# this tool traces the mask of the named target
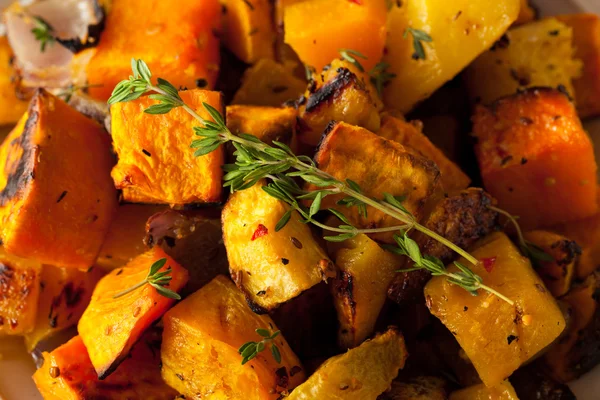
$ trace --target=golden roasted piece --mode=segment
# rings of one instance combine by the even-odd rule
[[[171,2],[159,0],[113,0],[96,51],[87,65],[86,72],[88,82],[102,85],[98,87],[90,87],[89,92],[91,96],[100,100],[108,100],[113,89],[119,82],[130,74],[130,59],[141,58],[146,62],[155,75],[167,80],[177,87],[196,88],[212,88],[219,72],[219,40],[212,30],[219,30],[221,21],[220,16],[221,7],[218,0],[188,1],[179,1],[175,7]]]
[[[299,113],[300,121],[298,131],[298,137],[301,142],[314,147],[319,143],[324,132],[331,121],[345,122],[352,125],[361,126],[373,132],[378,131],[381,123],[379,113],[383,107],[376,90],[370,81],[369,75],[353,64],[343,59],[334,59],[330,65],[318,74],[314,73],[306,93],[299,101]]]
[[[563,87],[569,94],[574,95],[572,80],[580,75],[582,64],[580,60],[574,60],[573,56],[575,51],[572,45],[572,29],[558,20],[551,18],[528,24],[509,30],[491,49],[480,56],[467,68],[465,75],[470,96],[474,102],[489,104],[501,97],[513,94],[520,90],[533,87]]]
[[[350,179],[358,184],[365,195],[382,199],[385,192],[395,196],[406,196],[402,205],[419,220],[423,217],[423,207],[425,202],[438,186],[439,170],[433,162],[418,155],[396,142],[384,139],[362,128],[343,123],[332,125],[324,137],[315,156],[315,160],[320,169],[343,181]],[[367,217],[360,215],[357,207],[349,208],[335,204],[345,195],[330,195],[323,200],[321,208],[334,208],[341,212],[359,228],[378,228],[401,225],[399,221],[367,206]],[[392,234],[383,233],[370,235],[374,240],[392,241]],[[315,188],[309,184],[310,190]]]
[[[325,361],[303,384],[299,386],[288,396],[288,400],[335,400],[339,399],[356,400],[373,399],[388,389],[400,369],[402,369],[408,356],[402,334],[396,328],[391,328],[384,333],[343,354],[335,356]]]
[[[119,159],[112,173],[115,186],[123,191],[122,196],[125,201],[139,203],[154,203],[181,206],[191,203],[212,203],[221,201],[222,189],[222,172],[221,167],[224,162],[224,153],[222,145],[211,153],[196,158],[190,145],[194,137],[192,129],[199,122],[180,107],[164,115],[149,115],[142,111],[159,102],[146,96],[134,101],[116,104],[111,107],[113,145]],[[196,89],[180,92],[183,101],[191,107],[202,117],[207,119],[211,118],[201,103],[206,102],[223,114],[222,95],[217,92]]]
[[[447,384],[445,380],[437,377],[427,376],[419,376],[409,380],[406,382],[398,380],[392,381],[391,389],[378,397],[378,400],[445,400],[448,398],[446,388]]]
[[[40,287],[42,266],[37,262],[20,258],[6,253],[4,249],[0,246],[0,334],[19,335],[30,332],[34,329],[36,322],[36,317],[38,306],[38,300],[40,296]]]
[[[460,190],[465,189],[469,186],[470,178],[453,162],[446,157],[443,152],[434,145],[422,132],[423,125],[418,121],[413,121],[409,122],[389,115],[382,117],[381,128],[376,134],[389,140],[393,140],[401,144],[414,150],[424,157],[434,161],[440,170],[442,188],[446,191]]]
[[[402,257],[386,251],[366,235],[362,234],[340,243],[328,242],[328,251],[339,270],[338,276],[333,280],[331,287],[340,325],[338,339],[341,349],[356,347],[372,334],[379,314],[385,302],[387,289],[396,272],[403,264]]]
[[[170,268],[171,271],[169,275],[172,279],[166,287],[172,291],[177,292],[187,283],[189,273],[157,246],[151,250],[138,256],[121,269],[114,270],[99,281],[95,288],[90,302],[78,324],[78,331],[100,380],[110,375],[128,355],[133,345],[139,340],[143,333],[171,307],[175,301],[162,295],[151,285],[145,284],[135,290],[125,292],[146,279],[152,265],[163,258],[167,261],[159,271],[163,272]]]
[[[273,1],[267,0],[220,0],[222,5],[223,23],[223,33],[222,38],[226,47],[234,53],[238,58],[246,63],[252,64],[261,59],[274,59],[275,40],[276,36],[273,21],[272,21],[274,10],[273,5]]]
[[[406,113],[456,75],[497,40],[516,19],[519,13],[521,0],[499,0],[492,3],[467,0],[457,0],[450,2],[446,0],[425,0],[417,2],[401,2],[401,7],[393,4],[388,16],[388,33],[386,47],[387,51],[382,60],[389,64],[388,72],[397,74],[384,89],[384,101],[387,107]],[[425,59],[419,59],[414,47],[413,41],[415,34],[420,37],[425,33],[433,40],[429,42],[419,40],[425,52]],[[405,37],[407,28],[414,30]]]
[[[484,384],[480,384],[456,391],[450,394],[449,400],[519,400],[513,387],[509,381],[506,380],[498,384],[487,388]]]
[[[290,62],[278,63],[270,59],[262,59],[246,70],[242,79],[242,85],[235,94],[232,104],[240,104],[277,107],[289,101],[295,100],[306,90],[306,81],[297,77],[293,72],[296,67],[296,63]]]
[[[432,278],[425,288],[426,303],[432,314],[438,318],[453,334],[478,372],[481,379],[487,386],[498,385],[522,364],[528,361],[557,338],[565,328],[565,320],[555,300],[532,268],[528,259],[522,256],[518,250],[504,233],[494,233],[486,238],[471,254],[482,262],[476,265],[469,265],[472,271],[483,279],[483,283],[500,292],[514,302],[514,306],[496,296],[480,290],[478,296],[473,296],[461,287],[451,284],[442,276]],[[456,267],[450,266],[449,271],[457,271]],[[466,266],[468,261],[460,260]]]
[[[70,268],[61,268],[49,265],[42,265],[40,285],[40,292],[34,327],[32,331],[25,334],[25,342],[28,352],[33,351],[37,344],[45,339],[62,330],[76,325],[90,301],[94,287],[104,274],[99,268],[91,268],[87,271]]]
[[[227,251],[231,275],[237,286],[244,292],[249,304],[255,312],[266,312],[289,300],[322,281],[335,276],[334,265],[313,237],[309,226],[301,222],[300,216],[296,211],[292,212],[290,220],[282,230],[275,231],[276,225],[289,208],[287,204],[267,194],[262,188],[266,183],[262,181],[247,189],[236,192],[230,197],[222,212],[223,238]]]
[[[17,88],[12,80],[14,72],[12,65],[12,51],[5,35],[0,38],[0,125],[6,125],[16,123],[27,109],[29,102],[17,97]]]
[[[167,383],[189,399],[209,397],[228,399],[263,400],[280,398],[281,394],[292,389],[305,380],[305,373],[302,365],[281,334],[274,340],[281,356],[281,363],[276,362],[271,353],[270,344],[266,343],[266,349],[245,365],[241,365],[242,357],[237,350],[248,341],[260,341],[261,337],[256,333],[256,329],[266,329],[273,333],[278,329],[269,316],[255,314],[247,305],[243,295],[227,277],[221,275],[171,309],[163,318],[164,330],[161,352],[162,362],[162,376]]]
[[[160,375],[160,332],[153,331],[146,334],[133,348],[131,354],[117,369],[112,375],[103,380],[99,380],[80,336],[76,336],[66,343],[49,353],[43,352],[44,363],[33,375],[34,382],[45,400],[82,400],[93,399],[114,400],[133,399],[156,400],[172,400],[177,397],[177,392],[165,384]]]
[[[477,188],[470,188],[459,192],[443,197],[433,205],[429,214],[424,220],[423,224],[428,228],[464,249],[471,247],[477,240],[481,239],[497,229],[498,214],[487,207],[495,202],[484,190]],[[394,278],[388,290],[388,298],[403,306],[422,296],[424,284],[432,277],[426,269],[397,273]],[[417,233],[414,238],[422,249],[422,253],[440,258],[446,264],[456,259],[457,254],[439,242],[425,235]]]
[[[558,234],[546,231],[538,230],[524,233],[524,238],[540,248],[554,260],[538,260],[534,266],[538,274],[543,280],[545,285],[554,297],[558,298],[564,295],[570,289],[572,280],[574,276],[575,266],[581,253],[581,248],[576,242]]]
[[[85,117],[56,97],[43,90],[38,90],[32,100],[28,111],[0,146],[0,162],[3,167],[0,173],[0,234],[6,251],[21,257],[26,257],[44,263],[66,267],[88,268],[93,265],[112,220],[117,204],[117,194],[110,178],[110,170],[114,162],[110,148],[110,137],[99,125]]]

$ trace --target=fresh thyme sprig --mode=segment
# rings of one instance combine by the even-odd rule
[[[157,290],[158,293],[163,296],[172,299],[179,300],[181,299],[180,295],[166,287],[172,279],[171,274],[172,270],[170,267],[163,271],[159,272],[162,267],[166,264],[167,260],[166,258],[161,258],[152,264],[148,274],[144,280],[125,290],[118,293],[113,296],[114,300],[136,290],[144,285],[148,284]]]
[[[366,60],[367,58],[366,56],[359,52],[355,50],[347,49],[340,49],[339,52],[342,58],[347,61],[354,65],[362,72],[364,72],[364,68],[358,59],[359,58]]]
[[[407,27],[404,33],[403,37],[407,38],[408,34],[411,34],[413,39],[413,46],[414,52],[412,58],[415,60],[423,59],[424,60],[426,59],[426,55],[422,41],[423,42],[428,42],[428,43],[433,41],[430,35],[425,32],[421,30],[410,27]]]
[[[241,346],[238,351],[242,358],[241,364],[243,365],[254,358],[270,344],[271,353],[274,359],[277,363],[281,363],[281,355],[279,349],[273,340],[280,334],[279,330],[272,333],[267,329],[260,328],[256,329],[256,333],[264,339],[258,342],[250,341]]]
[[[101,87],[104,85],[102,84],[95,84],[75,85],[72,84],[68,86],[63,88],[56,96],[62,98],[65,102],[69,102],[74,94],[78,91],[82,91],[85,90],[89,88],[97,87]]]
[[[54,29],[46,20],[41,17],[37,16],[32,16],[34,23],[35,27],[31,31],[34,35],[36,40],[40,42],[40,51],[45,52],[47,45],[52,45],[56,40],[54,36]]]
[[[371,78],[370,79],[376,89],[379,96],[382,96],[383,89],[386,83],[390,81],[398,75],[386,71],[390,66],[389,64],[384,62],[380,62],[373,67],[369,74]]]

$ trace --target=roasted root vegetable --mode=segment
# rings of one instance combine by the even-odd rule
[[[373,399],[388,389],[400,369],[404,366],[407,354],[403,336],[398,330],[392,328],[370,340],[366,341],[356,348],[349,350],[345,353],[331,358],[324,362],[303,384],[299,386],[287,397],[291,400],[310,400],[314,399],[331,400],[337,399],[354,400]]]
[[[42,266],[37,262],[20,258],[6,253],[4,249],[0,247],[0,334],[19,335],[32,331],[36,323],[36,316],[40,294],[40,286]]]
[[[87,306],[91,298],[94,287],[104,274],[97,268],[92,268],[88,270],[79,270],[72,268],[61,268],[49,265],[42,265],[39,297],[35,323],[32,331],[25,334],[25,343],[28,351],[32,352],[38,343],[62,330],[76,325]]]
[[[90,87],[89,91],[91,96],[100,100],[107,100],[116,84],[130,74],[130,59],[142,57],[156,75],[171,82],[176,87],[185,87],[189,89],[200,87],[212,88],[216,80],[219,69],[219,40],[212,31],[219,29],[221,6],[218,0],[188,1],[178,3],[176,8],[170,3],[158,0],[113,0],[110,13],[106,18],[106,25],[94,54],[86,67],[87,79],[89,83],[102,85],[98,87]]]
[[[122,196],[125,201],[139,203],[154,203],[180,206],[191,203],[212,203],[220,201],[222,189],[221,183],[222,173],[221,166],[225,160],[222,145],[211,153],[196,158],[190,144],[193,138],[192,127],[199,125],[197,121],[182,108],[178,108],[165,115],[150,115],[142,112],[158,101],[143,97],[135,101],[115,104],[111,108],[113,145],[119,160],[112,173],[115,186],[123,191]],[[206,102],[224,114],[222,95],[217,92],[196,89],[180,92],[183,101],[193,107],[200,116],[207,119],[211,118],[201,103]]]
[[[445,191],[461,190],[467,188],[470,182],[470,178],[453,162],[446,157],[444,153],[431,142],[422,132],[423,125],[418,121],[413,121],[409,122],[402,119],[396,118],[389,114],[382,118],[381,127],[377,134],[387,139],[395,141],[416,151],[424,157],[434,161],[440,170],[441,180],[442,186]]]
[[[467,0],[454,1],[450,3],[444,0],[424,0],[418,2],[392,3],[388,18],[388,36],[383,61],[390,65],[387,72],[397,74],[384,89],[384,101],[387,106],[405,113],[409,111],[419,102],[430,96],[433,92],[457,74],[481,53],[488,49],[506,30],[517,18],[520,7],[520,0],[505,0],[497,1],[492,4]],[[415,51],[420,47],[424,48],[422,53]],[[422,39],[432,38],[429,42]]]
[[[390,390],[378,397],[378,400],[445,400],[448,398],[446,388],[447,384],[445,380],[437,377],[425,376],[418,376],[407,381],[407,382],[396,380],[392,383]]]
[[[515,391],[510,382],[507,380],[495,385],[487,388],[484,384],[480,384],[456,391],[450,394],[449,400],[519,400]]]
[[[576,242],[558,234],[546,231],[537,230],[524,233],[525,240],[542,249],[553,260],[536,260],[534,267],[544,282],[545,285],[555,298],[562,297],[569,290],[574,275],[575,265],[581,252],[581,248]]]
[[[535,228],[592,216],[598,211],[596,176],[597,168],[592,142],[582,127],[574,106],[566,95],[556,90],[535,88],[497,101],[490,107],[478,106],[473,117],[473,129],[477,142],[475,149],[485,187],[498,202],[500,207],[520,217],[520,223],[526,228]]]
[[[241,86],[235,94],[232,104],[239,104],[277,107],[288,101],[296,100],[306,89],[306,81],[297,77],[294,73],[297,63],[289,62],[278,63],[270,59],[261,59],[245,71]]]
[[[83,314],[78,324],[78,331],[85,346],[98,377],[103,379],[110,375],[128,355],[132,347],[147,329],[173,305],[174,300],[164,296],[156,289],[147,283],[132,291],[128,291],[140,282],[145,282],[151,266],[156,262],[164,258],[166,262],[160,271],[164,272],[170,268],[171,281],[166,285],[169,290],[177,292],[187,283],[189,273],[157,246],[151,250],[138,256],[123,268],[114,270],[99,281],[94,290],[90,303]]]
[[[248,307],[243,295],[226,276],[218,276],[208,284],[187,298],[165,314],[163,319],[164,329],[161,352],[162,364],[162,376],[167,383],[188,398],[202,398],[207,397],[255,400],[256,399],[279,399],[282,393],[292,389],[305,380],[305,374],[302,365],[281,334],[277,336],[273,342],[268,342],[265,349],[244,365],[238,349],[247,342],[262,340],[256,329],[267,329],[272,333],[278,330],[269,316],[256,314]],[[281,360],[277,362],[271,352],[272,344],[277,346]]]
[[[87,268],[93,265],[109,227],[117,205],[117,195],[110,178],[110,169],[114,163],[110,150],[110,138],[99,125],[83,116],[56,97],[40,89],[34,96],[27,112],[0,147],[0,163],[4,166],[0,174],[0,209],[1,235],[5,251],[19,256],[34,259],[40,262],[65,267]]]
[[[395,196],[406,196],[403,204],[419,221],[423,216],[423,206],[425,201],[437,188],[440,172],[434,162],[424,158],[396,142],[382,138],[362,128],[343,123],[338,123],[332,126],[324,137],[315,156],[315,160],[320,169],[343,181],[349,179],[357,183],[366,195],[382,199],[385,192]],[[343,213],[359,228],[378,228],[398,225],[399,221],[367,206],[367,218],[361,215],[356,207],[349,208],[336,204],[344,195],[330,195],[323,200],[321,208],[334,208]],[[376,240],[392,241],[391,235],[378,233],[370,236]]]
[[[293,211],[288,223],[278,232],[275,228],[281,218],[290,208],[287,204],[267,194],[262,188],[266,183],[262,181],[248,189],[236,192],[230,197],[222,213],[223,239],[226,247],[232,279],[244,293],[251,307],[257,312],[265,312],[299,295],[302,291],[306,290],[322,281],[335,276],[334,266],[320,246],[313,237],[310,227],[303,223],[298,213]]]
[[[385,302],[387,289],[397,270],[403,263],[403,258],[383,249],[366,235],[361,234],[353,238],[340,243],[328,243],[328,251],[339,270],[338,276],[334,279],[331,287],[340,325],[338,336],[340,347],[344,349],[356,347],[372,334],[379,314]]]
[[[274,59],[275,41],[276,36],[273,21],[273,2],[268,0],[220,0],[222,5],[223,23],[223,31],[222,38],[225,46],[235,54],[238,58],[246,63],[252,64],[260,59]]]
[[[555,300],[532,268],[528,259],[522,256],[516,247],[504,233],[494,233],[486,238],[471,254],[482,262],[476,265],[469,265],[472,271],[479,275],[485,283],[513,301],[512,305],[496,296],[480,291],[479,296],[473,296],[463,289],[450,283],[443,277],[433,277],[425,287],[426,302],[432,314],[438,318],[453,334],[478,372],[481,379],[487,386],[497,385],[510,376],[512,372],[554,341],[565,328],[565,320]],[[461,260],[463,264],[467,265],[467,261]]]
[[[305,96],[300,99],[299,116],[301,120],[298,131],[298,137],[301,142],[314,147],[319,143],[324,132],[331,121],[337,121],[364,127],[373,132],[379,131],[381,121],[379,113],[383,106],[378,96],[375,88],[370,81],[369,75],[362,71],[355,65],[345,60],[336,58],[330,65],[319,74],[314,73]]]
[[[45,400],[79,400],[94,399],[117,400],[127,399],[170,400],[176,398],[177,392],[162,381],[160,373],[160,333],[151,332],[132,348],[131,356],[126,359],[112,375],[103,380],[99,380],[80,336],[76,336],[50,353],[43,353],[43,365],[33,374],[33,379],[40,392]]]
[[[27,109],[28,102],[17,97],[17,89],[15,85],[12,81],[13,76],[15,72],[12,67],[12,51],[6,37],[0,37],[0,125],[15,124]]]
[[[290,45],[300,58],[304,64],[315,68],[319,70],[339,56],[340,49],[350,49],[362,54],[365,58],[360,61],[368,71],[378,63],[383,54],[385,41],[386,9],[384,1],[359,2],[344,0],[306,0],[297,2],[292,1],[284,7],[285,42]],[[360,31],[360,35],[351,33]]]
[[[551,18],[528,24],[509,30],[491,49],[480,56],[467,68],[465,76],[470,96],[474,102],[489,104],[501,97],[513,94],[520,90],[532,87],[564,87],[569,94],[574,95],[572,80],[580,75],[582,61],[574,59],[574,48],[572,44],[572,29],[558,20]]]
[[[575,57],[583,62],[583,67],[581,75],[572,82],[575,93],[576,103],[578,112],[581,118],[591,117],[600,114],[600,20],[597,14],[576,14],[572,15],[562,15],[556,17],[559,21],[569,26],[572,30],[573,35],[572,40],[575,51]]]

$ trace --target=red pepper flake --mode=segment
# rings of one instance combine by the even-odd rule
[[[352,3],[354,3],[358,5],[362,5],[362,0],[348,0]]]
[[[253,234],[251,240],[253,241],[259,238],[268,234],[268,230],[266,226],[262,224],[259,224],[257,228]]]
[[[489,273],[493,270],[497,257],[492,257],[488,258],[485,258],[481,259],[482,264],[486,271]]]

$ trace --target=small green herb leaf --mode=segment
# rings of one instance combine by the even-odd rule
[[[431,42],[434,40],[427,33],[421,30],[410,27],[407,27],[404,33],[403,37],[406,38],[410,33],[413,38],[413,46],[414,52],[412,56],[413,59],[418,60],[420,59],[425,60],[426,56],[424,48],[422,42]]]
[[[52,45],[56,40],[54,36],[54,29],[46,20],[41,17],[37,16],[32,17],[35,26],[31,31],[34,35],[35,39],[40,42],[40,51],[43,53],[48,45]]]
[[[339,52],[342,58],[343,59],[349,62],[354,65],[362,72],[364,72],[364,68],[357,58],[360,58],[366,60],[367,58],[366,56],[359,52],[354,50],[348,49],[340,49]]]

